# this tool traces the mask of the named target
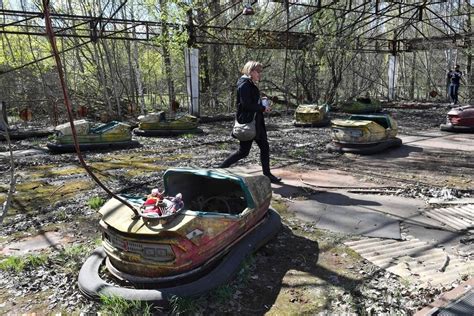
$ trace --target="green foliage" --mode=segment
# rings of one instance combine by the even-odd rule
[[[215,300],[217,303],[222,304],[227,302],[231,299],[234,292],[234,290],[230,285],[226,284],[226,285],[221,286],[214,290],[211,295]]]
[[[56,258],[63,263],[62,266],[70,269],[73,271],[78,270],[82,264],[84,259],[90,251],[89,248],[84,245],[73,245],[73,246],[62,248]]]
[[[71,272],[75,272],[79,271],[85,259],[89,254],[91,250],[88,246],[84,245],[74,245],[62,248],[54,257],[54,261],[60,265],[64,270]]]
[[[219,145],[217,146],[219,150],[228,150],[229,148],[229,144],[227,143],[219,143],[221,144],[217,144]]]
[[[270,165],[273,166],[277,166],[279,163],[279,161],[274,159],[270,159]]]
[[[9,271],[7,270],[18,272],[20,272],[30,267],[37,267],[45,264],[48,260],[47,255],[43,254],[31,254],[24,256],[11,256],[5,259],[0,262],[0,270]]]
[[[130,301],[120,297],[114,296],[109,296],[101,295],[100,299],[101,305],[100,312],[106,315],[138,315],[143,316],[152,315],[152,306],[146,303],[138,301],[132,300]]]
[[[99,237],[95,239],[94,238],[93,245],[98,246],[102,245],[102,239],[103,238]]]
[[[65,210],[62,209],[58,211],[57,210],[56,217],[59,221],[63,221],[67,219],[67,215]]]
[[[61,259],[65,261],[74,260],[82,261],[84,257],[88,254],[89,250],[87,246],[83,245],[73,245],[71,246],[62,248],[57,256]]]
[[[95,210],[96,210],[103,206],[106,201],[100,197],[98,196],[96,196],[89,199],[87,203],[89,207]]]
[[[292,156],[300,157],[304,157],[305,156],[306,150],[301,148],[298,148],[291,151],[291,153]]]
[[[197,312],[199,308],[197,301],[191,298],[186,298],[175,296],[174,296],[170,299],[171,313],[173,315],[182,315],[188,313],[188,314],[192,314]]]
[[[180,136],[182,137],[180,138],[190,139],[196,136],[194,135],[196,134],[184,134]]]
[[[250,279],[252,267],[255,263],[255,258],[251,255],[247,257],[246,258],[242,264],[241,267],[240,271],[238,273],[238,281],[241,283],[246,284]]]

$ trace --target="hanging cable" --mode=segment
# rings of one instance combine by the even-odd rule
[[[80,150],[73,118],[72,109],[67,87],[65,80],[61,61],[57,47],[53,28],[49,10],[49,0],[43,0],[44,14],[45,19],[46,31],[52,49],[56,64],[63,94],[69,120],[75,148],[80,163],[89,175],[100,187],[110,195],[131,209],[134,214],[134,218],[139,217],[138,212],[132,205],[122,198],[118,196],[111,191],[96,177],[84,160]]]

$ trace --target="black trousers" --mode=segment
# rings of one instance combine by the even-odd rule
[[[238,150],[229,156],[219,167],[222,168],[226,168],[249,155],[252,144],[255,140],[260,150],[260,159],[262,170],[264,175],[270,175],[270,167],[269,148],[269,144],[267,138],[258,139],[247,141],[240,141],[240,145]]]

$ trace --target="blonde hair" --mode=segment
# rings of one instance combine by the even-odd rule
[[[250,76],[250,72],[255,70],[257,71],[261,71],[263,70],[263,66],[260,62],[254,61],[248,61],[243,67],[241,71],[241,73],[245,75]]]

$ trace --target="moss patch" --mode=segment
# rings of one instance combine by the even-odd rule
[[[52,204],[63,199],[71,199],[75,196],[91,189],[95,186],[95,183],[88,179],[86,180],[80,180],[70,181],[62,185],[52,185],[44,181],[35,181],[17,184],[17,191],[13,197],[12,201],[11,210],[15,212],[28,212],[35,210],[39,207]]]
[[[293,212],[288,211],[288,207],[286,203],[283,199],[279,198],[273,197],[271,203],[271,207],[275,209],[282,217],[294,217],[294,216]]]

